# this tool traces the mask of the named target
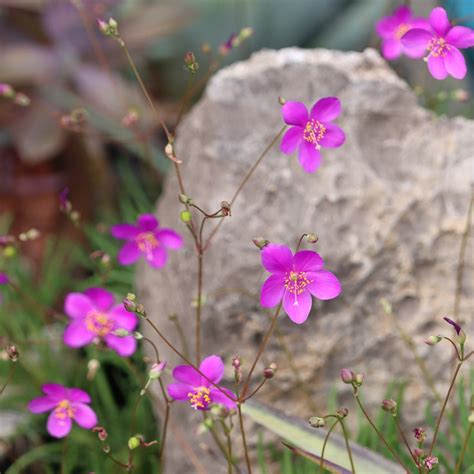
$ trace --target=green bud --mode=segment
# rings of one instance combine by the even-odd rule
[[[190,204],[192,203],[192,199],[188,196],[184,194],[180,194],[179,197],[179,201],[183,204]]]
[[[308,421],[311,427],[316,428],[321,428],[325,426],[325,419],[321,417],[313,416],[315,417],[311,417]]]
[[[314,233],[309,233],[307,236],[307,242],[310,243],[315,243],[319,240],[318,236]]]
[[[394,416],[398,415],[397,414],[397,403],[392,399],[387,399],[382,401],[381,407],[384,411],[389,412]]]
[[[139,447],[141,443],[141,440],[136,436],[132,436],[128,441],[128,448],[131,450],[133,450]]]
[[[429,336],[425,341],[426,344],[432,346],[436,345],[437,344],[443,339],[442,336]]]
[[[186,210],[182,210],[180,214],[180,218],[182,222],[187,223],[191,221],[192,216],[190,212]]]

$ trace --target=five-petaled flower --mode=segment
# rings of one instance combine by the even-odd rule
[[[134,263],[143,255],[148,263],[153,267],[160,268],[166,264],[167,258],[167,253],[166,248],[173,249],[180,249],[183,244],[183,239],[178,233],[171,229],[167,228],[159,228],[159,222],[152,214],[145,214],[138,217],[137,225],[127,224],[118,224],[113,226],[111,230],[112,235],[118,239],[123,239],[127,241],[120,251],[118,257],[119,263],[123,265],[129,265]]]
[[[430,31],[418,28],[412,29],[403,35],[401,39],[403,46],[414,54],[428,50],[428,55],[424,58],[427,62],[429,70],[433,77],[439,80],[445,79],[449,75],[457,79],[463,79],[467,71],[465,60],[459,49],[474,46],[474,31],[469,28],[461,26],[451,26],[446,11],[441,7],[437,7],[432,10],[429,17]]]
[[[125,309],[122,304],[115,304],[114,296],[106,290],[101,288],[91,288],[82,293],[69,293],[65,300],[64,310],[71,320],[64,333],[64,341],[66,345],[75,348],[81,347],[90,343],[95,339],[103,340],[107,346],[116,351],[120,356],[127,357],[134,353],[136,349],[136,340],[131,334],[121,338],[113,333],[117,330],[123,329],[129,332],[133,331],[138,323],[137,317]]]
[[[284,122],[291,126],[284,135],[280,146],[281,151],[286,154],[292,154],[298,147],[298,155],[299,161],[305,171],[312,174],[319,166],[321,161],[321,156],[320,151],[321,147],[332,148],[340,147],[345,142],[345,135],[341,128],[331,122],[340,115],[341,107],[339,99],[335,97],[327,97],[319,100],[315,103],[309,113],[307,109],[303,103],[287,101],[282,107],[282,111]]]
[[[377,34],[382,38],[382,54],[388,60],[393,60],[397,58],[403,53],[410,57],[415,58],[420,57],[425,53],[422,51],[413,51],[404,47],[401,41],[402,36],[410,30],[415,28],[424,29],[430,28],[427,20],[413,17],[411,10],[408,6],[402,5],[395,10],[391,16],[384,17],[379,20],[376,25]]]
[[[293,255],[291,250],[286,245],[268,244],[262,251],[261,257],[264,268],[272,274],[264,283],[261,290],[261,304],[265,307],[272,307],[276,305],[283,299],[283,308],[293,322],[300,324],[306,321],[312,306],[312,295],[321,300],[327,300],[337,297],[341,291],[341,285],[336,276],[327,270],[323,270],[323,260],[318,253],[308,250],[302,250]]]
[[[191,366],[183,365],[175,367],[172,373],[173,377],[177,382],[168,385],[167,389],[170,396],[175,400],[189,402],[192,407],[197,410],[208,410],[212,404],[218,404],[223,405],[230,410],[236,408],[235,395],[229,390],[223,387],[219,386],[219,390],[215,385],[220,382],[224,374],[224,365],[222,359],[216,355],[211,355],[203,360],[198,369],[207,377],[203,377],[196,369]]]
[[[31,412],[36,414],[51,411],[47,421],[47,430],[51,436],[58,438],[62,438],[68,435],[72,427],[72,421],[74,421],[81,427],[87,429],[93,428],[97,423],[97,417],[94,411],[87,405],[91,403],[90,396],[84,391],[78,388],[68,388],[58,384],[49,383],[42,386],[42,392],[46,395],[34,399],[29,402],[28,408]]]

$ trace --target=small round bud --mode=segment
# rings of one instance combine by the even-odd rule
[[[180,218],[182,222],[187,223],[191,221],[192,216],[190,212],[186,210],[182,210],[180,214]]]
[[[422,457],[424,456],[425,452],[423,449],[419,448],[414,448],[413,451],[413,453],[417,458]]]
[[[312,244],[317,242],[319,240],[318,236],[314,233],[309,233],[307,236],[307,242]]]
[[[13,99],[15,96],[15,92],[12,86],[8,84],[4,83],[0,83],[0,97],[2,97],[8,99]]]
[[[277,369],[277,368],[276,364],[273,363],[264,369],[263,374],[265,379],[269,379],[273,378]]]
[[[355,375],[351,370],[344,368],[343,368],[340,373],[340,374],[342,381],[346,384],[352,384],[354,380]]]
[[[355,385],[360,386],[362,385],[365,377],[364,378],[364,374],[360,373],[357,373],[354,378],[354,381]]]
[[[389,412],[393,415],[395,416],[397,413],[397,403],[392,399],[386,399],[382,401],[381,407],[384,411]]]
[[[133,337],[137,340],[139,340],[143,339],[143,335],[140,332],[136,331],[133,333]]]
[[[245,27],[240,30],[239,35],[238,35],[240,40],[243,41],[249,38],[253,35],[253,29],[250,27]]]
[[[425,341],[426,344],[430,346],[433,346],[439,343],[442,339],[442,337],[440,336],[429,336]]]
[[[16,362],[19,358],[19,353],[16,347],[16,346],[8,344],[7,344],[6,348],[6,352],[9,358],[12,362]]]
[[[110,449],[111,450],[109,445],[107,444],[103,444],[102,447],[103,452],[107,454],[110,453]]]
[[[316,428],[321,428],[325,426],[325,419],[321,417],[313,416],[315,417],[311,417],[308,421],[311,427]]]
[[[344,418],[348,416],[349,412],[350,411],[346,408],[345,407],[341,408],[336,411],[336,415],[340,418]]]
[[[130,450],[133,450],[137,448],[141,445],[141,441],[139,437],[135,436],[132,436],[128,441],[128,446]]]
[[[222,201],[221,204],[221,210],[224,216],[231,216],[231,208],[230,203],[229,203],[226,201]]]
[[[256,247],[257,247],[261,250],[270,243],[270,242],[262,237],[258,237],[253,239],[252,240],[252,241]]]
[[[108,434],[104,427],[103,427],[99,425],[95,427],[91,430],[95,433],[97,433],[99,440],[103,442],[104,441],[107,439],[108,435]]]
[[[239,357],[238,356],[234,356],[232,360],[232,366],[236,369],[240,369],[241,367],[241,361]]]
[[[31,101],[29,97],[22,93],[18,93],[15,95],[14,102],[14,103],[20,106],[25,107],[30,105]]]
[[[134,313],[136,310],[137,306],[135,302],[127,297],[127,298],[123,300],[123,305],[126,311]]]
[[[166,361],[161,361],[163,362],[153,364],[149,373],[149,378],[152,380],[159,379],[165,369],[167,364]]]
[[[185,53],[184,58],[184,62],[188,70],[191,74],[196,74],[199,68],[199,65],[193,52],[189,51]]]
[[[15,256],[16,254],[16,250],[14,246],[12,245],[7,245],[6,247],[5,245],[3,252],[3,256],[6,258],[11,258]]]
[[[135,313],[141,316],[144,316],[146,314],[144,305],[140,304],[139,303],[136,307]]]
[[[284,97],[280,96],[279,95],[278,100],[279,104],[283,106],[284,104],[285,106],[286,100]]]
[[[186,195],[184,194],[180,194],[179,197],[179,201],[183,204],[190,204],[192,203],[192,199]]]

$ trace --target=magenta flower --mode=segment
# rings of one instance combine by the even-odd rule
[[[411,10],[408,6],[402,5],[395,10],[391,16],[384,17],[379,20],[376,25],[376,32],[382,39],[382,55],[388,60],[393,60],[397,58],[403,53],[410,57],[415,58],[423,56],[423,52],[415,51],[405,48],[401,41],[402,36],[410,30],[415,28],[424,29],[429,29],[429,25],[426,19],[413,17]]]
[[[427,50],[428,54],[425,58],[428,64],[428,68],[433,77],[439,80],[445,79],[449,75],[457,79],[463,79],[467,71],[465,60],[458,48],[467,48],[474,45],[474,31],[469,28],[461,26],[451,26],[446,11],[441,7],[436,7],[431,13],[429,17],[430,31],[418,28],[412,29],[402,36],[401,40],[404,47],[414,53],[423,53]]]
[[[328,97],[320,99],[316,102],[309,113],[304,104],[300,102],[293,102],[289,101],[284,104],[282,108],[283,119],[285,123],[291,126],[284,135],[280,147],[281,151],[287,155],[293,153],[298,147],[298,159],[304,170],[309,173],[313,173],[319,166],[321,161],[320,151],[321,147],[332,148],[340,147],[345,141],[345,135],[341,128],[331,122],[339,116],[341,111],[341,107],[339,99],[335,97]]]
[[[103,340],[108,347],[116,351],[120,356],[127,357],[134,353],[136,349],[136,339],[131,335],[123,337],[116,336],[113,332],[119,329],[123,329],[130,332],[134,330],[138,323],[137,317],[125,309],[122,304],[115,304],[113,295],[105,289],[99,288],[91,288],[82,293],[69,293],[65,300],[64,311],[72,320],[65,330],[64,335],[64,344],[74,348],[82,347],[90,343],[95,339]]]
[[[461,327],[458,323],[451,319],[447,317],[443,317],[444,320],[453,327],[456,332],[456,333],[459,337],[459,333],[460,334],[462,329]]]
[[[9,284],[9,279],[7,274],[3,272],[0,272],[0,285],[5,285]]]
[[[341,293],[341,286],[337,277],[327,270],[323,270],[323,260],[318,253],[308,250],[302,250],[293,255],[291,250],[285,245],[268,244],[262,251],[262,264],[266,270],[272,274],[264,283],[261,290],[261,305],[265,307],[272,307],[276,305],[283,299],[283,308],[293,322],[300,324],[306,321],[312,306],[312,295],[321,300],[333,299]]]
[[[181,401],[188,401],[193,408],[197,410],[208,410],[211,404],[219,404],[223,405],[230,410],[236,408],[236,403],[227,397],[223,392],[229,395],[232,399],[236,399],[235,395],[229,390],[223,387],[217,388],[209,382],[209,380],[216,384],[220,382],[224,374],[224,365],[222,359],[216,355],[211,355],[203,360],[198,368],[207,378],[207,379],[200,375],[197,370],[190,366],[183,365],[175,367],[172,373],[173,377],[177,382],[168,385],[167,389],[169,394],[174,400]]]
[[[90,396],[84,391],[78,388],[67,388],[58,384],[46,384],[42,386],[42,392],[46,395],[31,400],[28,405],[28,409],[33,413],[37,414],[51,411],[47,421],[47,430],[50,435],[57,438],[62,438],[68,435],[72,427],[72,421],[74,421],[81,427],[87,429],[93,428],[97,423],[97,417],[95,413],[88,405],[91,401]]]
[[[152,214],[145,214],[138,217],[137,225],[127,224],[122,224],[114,225],[111,230],[112,235],[118,239],[123,239],[127,241],[120,251],[118,257],[119,264],[128,265],[135,263],[139,259],[141,255],[144,255],[147,261],[152,267],[159,268],[163,267],[166,263],[167,259],[167,253],[166,248],[173,249],[180,249],[183,244],[183,239],[178,233],[171,229],[165,228],[159,228],[159,222]]]
[[[425,468],[429,471],[433,470],[434,468],[438,463],[439,462],[437,457],[433,456],[429,456],[425,458],[424,463]]]

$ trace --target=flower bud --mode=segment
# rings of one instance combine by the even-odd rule
[[[9,278],[7,274],[3,272],[0,272],[0,285],[5,285],[9,284]]]
[[[14,103],[20,106],[25,107],[30,105],[31,101],[29,97],[24,94],[20,92],[15,94]]]
[[[392,399],[386,399],[382,401],[381,407],[384,411],[389,412],[393,415],[395,416],[397,413],[397,403]]]
[[[234,378],[237,385],[241,382],[242,378],[241,361],[239,357],[235,356],[232,360],[232,365],[234,368]]]
[[[313,416],[315,417],[311,417],[308,421],[311,427],[316,428],[321,428],[325,426],[325,419],[321,417]]]
[[[269,379],[273,378],[277,369],[277,368],[276,364],[273,363],[264,369],[263,374],[265,379]]]
[[[87,380],[91,381],[94,379],[97,372],[100,367],[100,362],[96,359],[92,359],[88,361],[87,366],[87,372],[86,376]]]
[[[145,316],[145,314],[146,314],[144,305],[140,304],[139,303],[136,307],[135,313],[141,316]]]
[[[132,436],[128,441],[128,448],[131,450],[133,450],[137,448],[141,445],[141,441],[139,437],[135,436]]]
[[[32,228],[27,231],[19,235],[19,240],[23,242],[35,240],[40,236],[40,232],[36,229]]]
[[[356,373],[358,374],[355,374],[354,381],[355,385],[359,386],[360,387],[363,383],[365,376],[364,378],[364,374],[360,373]]]
[[[126,128],[130,128],[137,124],[139,119],[139,115],[137,110],[133,109],[131,109],[127,111],[127,112],[122,118],[121,122],[124,127]]]
[[[314,233],[309,233],[307,236],[307,242],[312,244],[317,242],[319,240],[318,236]]]
[[[103,20],[99,19],[97,21],[100,32],[106,36],[117,38],[119,37],[118,26],[118,25],[117,21],[112,18],[110,18],[107,22]]]
[[[256,247],[257,247],[261,250],[270,243],[270,242],[262,237],[258,237],[253,239],[252,240],[252,241]]]
[[[187,223],[191,221],[192,216],[190,212],[186,210],[182,210],[180,214],[180,218],[182,222]]]
[[[14,246],[12,245],[6,245],[3,251],[3,256],[6,258],[11,258],[15,256],[16,254],[16,250]]]
[[[9,358],[12,362],[16,362],[17,361],[19,357],[19,353],[15,345],[7,344],[6,348],[6,352]]]
[[[355,375],[351,370],[344,368],[343,368],[340,373],[340,374],[342,381],[346,384],[352,384],[354,380]]]
[[[196,74],[199,68],[199,65],[193,52],[189,51],[185,53],[184,58],[184,62],[188,70],[191,74]]]
[[[153,364],[150,371],[149,372],[149,379],[153,380],[158,379],[160,378],[167,364],[166,361],[161,361],[163,362]]]
[[[287,99],[282,96],[279,96],[278,99],[279,104],[283,106],[284,104],[285,106],[286,100]]]
[[[118,337],[122,337],[120,338],[126,337],[130,335],[129,331],[123,328],[120,328],[116,329],[111,333]]]
[[[192,199],[186,195],[184,194],[180,194],[179,197],[179,201],[183,204],[190,204],[192,203]]]
[[[433,346],[439,343],[442,339],[442,337],[440,336],[429,336],[425,341],[426,344],[430,346]]]
[[[138,331],[134,331],[133,333],[133,337],[137,340],[139,340],[143,339],[143,335],[139,332]]]
[[[123,300],[123,305],[126,311],[134,313],[136,310],[137,306],[134,300],[129,299],[127,295],[127,298]]]
[[[253,29],[250,27],[245,27],[241,29],[238,36],[241,41],[243,41],[249,38],[253,35]]]
[[[12,86],[8,84],[4,83],[0,83],[0,97],[2,97],[8,99],[13,99],[15,96],[15,92]]]
[[[95,433],[97,433],[99,440],[103,442],[104,441],[107,439],[108,435],[108,434],[104,427],[103,427],[99,425],[95,427],[91,430]]]
[[[103,452],[107,454],[110,453],[110,449],[111,450],[109,445],[107,444],[103,444],[102,447]]]
[[[420,443],[423,443],[426,439],[426,431],[422,428],[418,427],[413,430],[414,436],[416,440]]]
[[[231,208],[230,203],[229,203],[226,201],[222,201],[220,205],[221,205],[221,210],[224,216],[231,216]]]
[[[348,416],[349,412],[350,411],[346,408],[345,407],[341,408],[336,411],[336,415],[340,418],[344,418]]]
[[[413,451],[413,453],[417,458],[422,457],[424,456],[425,452],[423,449],[419,448],[414,448]]]

